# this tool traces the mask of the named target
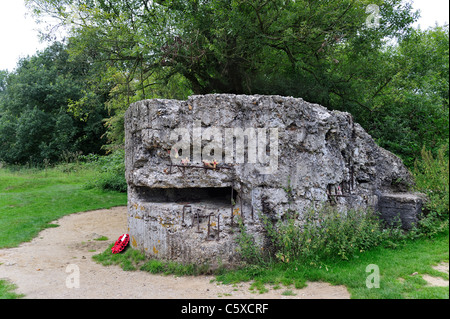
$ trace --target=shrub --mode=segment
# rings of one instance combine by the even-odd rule
[[[365,251],[380,244],[387,236],[387,230],[383,230],[382,223],[375,213],[358,210],[351,210],[344,212],[338,210],[331,207],[326,207],[319,210],[309,210],[297,218],[293,216],[283,221],[280,221],[275,225],[265,222],[267,231],[275,249],[275,256],[282,261],[287,262],[292,259],[301,259],[311,261],[315,261],[333,258],[338,258],[346,260],[350,259],[355,253]]]
[[[253,235],[247,232],[247,229],[241,218],[238,218],[237,220],[240,230],[237,235],[236,240],[238,244],[238,252],[243,260],[250,264],[265,264],[268,256],[256,243],[255,239]]]
[[[423,148],[421,154],[421,158],[415,162],[414,173],[416,184],[416,190],[417,190],[427,195],[428,200],[426,204],[426,208],[428,211],[436,213],[436,216],[444,217],[448,219],[449,211],[449,157],[448,153],[449,147],[448,143],[439,149],[436,157],[434,157],[430,151]]]
[[[88,161],[96,167],[98,173],[93,180],[88,182],[87,187],[95,187],[106,190],[112,190],[122,192],[127,192],[127,183],[125,177],[125,154],[124,150],[117,150],[109,155],[100,157],[95,155],[91,155],[82,157],[81,160]]]
[[[439,234],[447,230],[449,225],[448,214],[447,218],[435,212],[431,211],[420,219],[413,228],[408,234],[408,237],[412,239],[423,237],[431,238],[438,234]]]
[[[406,238],[400,228],[384,228],[384,224],[377,214],[371,211],[351,210],[343,212],[328,206],[318,210],[309,210],[300,215],[289,211],[286,218],[273,223],[265,216],[261,216],[270,245],[269,249],[261,250],[256,247],[254,238],[246,232],[245,226],[241,226],[241,231],[237,238],[240,249],[241,257],[249,264],[263,264],[268,262],[273,258],[282,262],[288,262],[296,260],[301,262],[316,263],[332,259],[348,260],[357,254],[383,244],[390,244],[392,248],[397,240]]]

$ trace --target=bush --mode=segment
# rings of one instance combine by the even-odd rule
[[[275,249],[275,256],[282,261],[288,262],[291,259],[298,259],[310,261],[317,261],[332,258],[337,258],[347,260],[354,256],[355,253],[365,251],[378,245],[387,238],[389,231],[383,230],[382,223],[376,214],[359,210],[350,210],[346,212],[341,212],[331,207],[327,207],[320,210],[309,210],[296,219],[294,215],[284,221],[279,221],[276,225],[266,222],[266,227],[270,238]]]
[[[397,240],[407,238],[400,228],[387,228],[377,214],[371,211],[353,210],[343,212],[328,206],[320,210],[309,210],[301,215],[293,212],[287,213],[287,217],[273,224],[267,217],[262,216],[266,234],[270,241],[270,249],[263,250],[256,248],[255,241],[250,234],[246,233],[245,227],[241,225],[241,232],[237,239],[242,257],[248,264],[263,264],[273,259],[283,262],[288,262],[296,260],[301,262],[316,263],[332,259],[349,260],[357,254],[383,244],[393,246]]]
[[[416,184],[416,190],[421,192],[427,195],[428,200],[426,204],[426,209],[430,212],[434,212],[438,216],[443,217],[448,219],[449,211],[449,157],[448,153],[449,149],[448,141],[447,144],[442,146],[438,151],[437,156],[433,157],[432,152],[423,148],[421,154],[421,158],[415,162],[414,173]]]
[[[87,187],[95,187],[106,190],[110,190],[122,192],[127,192],[127,183],[125,177],[125,154],[124,150],[117,150],[109,155],[100,157],[96,155],[81,156],[80,160],[90,163],[95,166],[98,171],[98,173],[92,181],[88,182]]]
[[[448,230],[449,222],[448,217],[442,216],[435,212],[429,212],[427,215],[422,217],[417,223],[411,231],[409,232],[408,237],[413,239],[415,238],[426,237],[431,238],[438,234]]]
[[[237,219],[240,231],[238,232],[236,240],[239,246],[238,248],[238,252],[243,260],[250,264],[265,264],[270,257],[256,243],[255,239],[253,235],[248,233],[246,227],[241,218]]]

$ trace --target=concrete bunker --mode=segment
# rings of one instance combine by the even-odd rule
[[[155,258],[190,263],[217,265],[232,265],[239,261],[236,239],[238,217],[262,247],[265,242],[265,231],[259,216],[264,215],[275,221],[283,217],[287,211],[296,210],[300,215],[305,209],[327,203],[344,210],[349,208],[378,210],[389,222],[398,213],[406,229],[410,228],[417,219],[421,209],[422,197],[407,192],[413,179],[399,158],[378,146],[349,113],[328,110],[320,105],[308,103],[299,98],[253,95],[211,94],[191,97],[186,101],[170,100],[146,100],[132,104],[125,114],[126,152],[126,177],[128,184],[128,223],[132,246]]]

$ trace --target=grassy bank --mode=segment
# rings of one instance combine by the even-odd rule
[[[0,168],[0,248],[6,248],[15,247],[24,242],[32,240],[39,232],[48,227],[53,227],[49,223],[69,214],[86,211],[126,205],[128,194],[92,188],[88,189],[84,186],[96,173],[94,169],[81,165],[67,165],[43,170],[33,169],[23,169],[17,170]],[[0,282],[0,298],[6,298],[11,287],[4,282]]]

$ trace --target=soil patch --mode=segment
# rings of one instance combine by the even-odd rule
[[[440,287],[444,287],[449,286],[449,280],[447,280],[441,277],[435,277],[430,275],[424,274],[422,278],[427,281],[429,286]],[[434,269],[444,273],[449,274],[449,263],[441,263],[438,265],[433,267]]]

